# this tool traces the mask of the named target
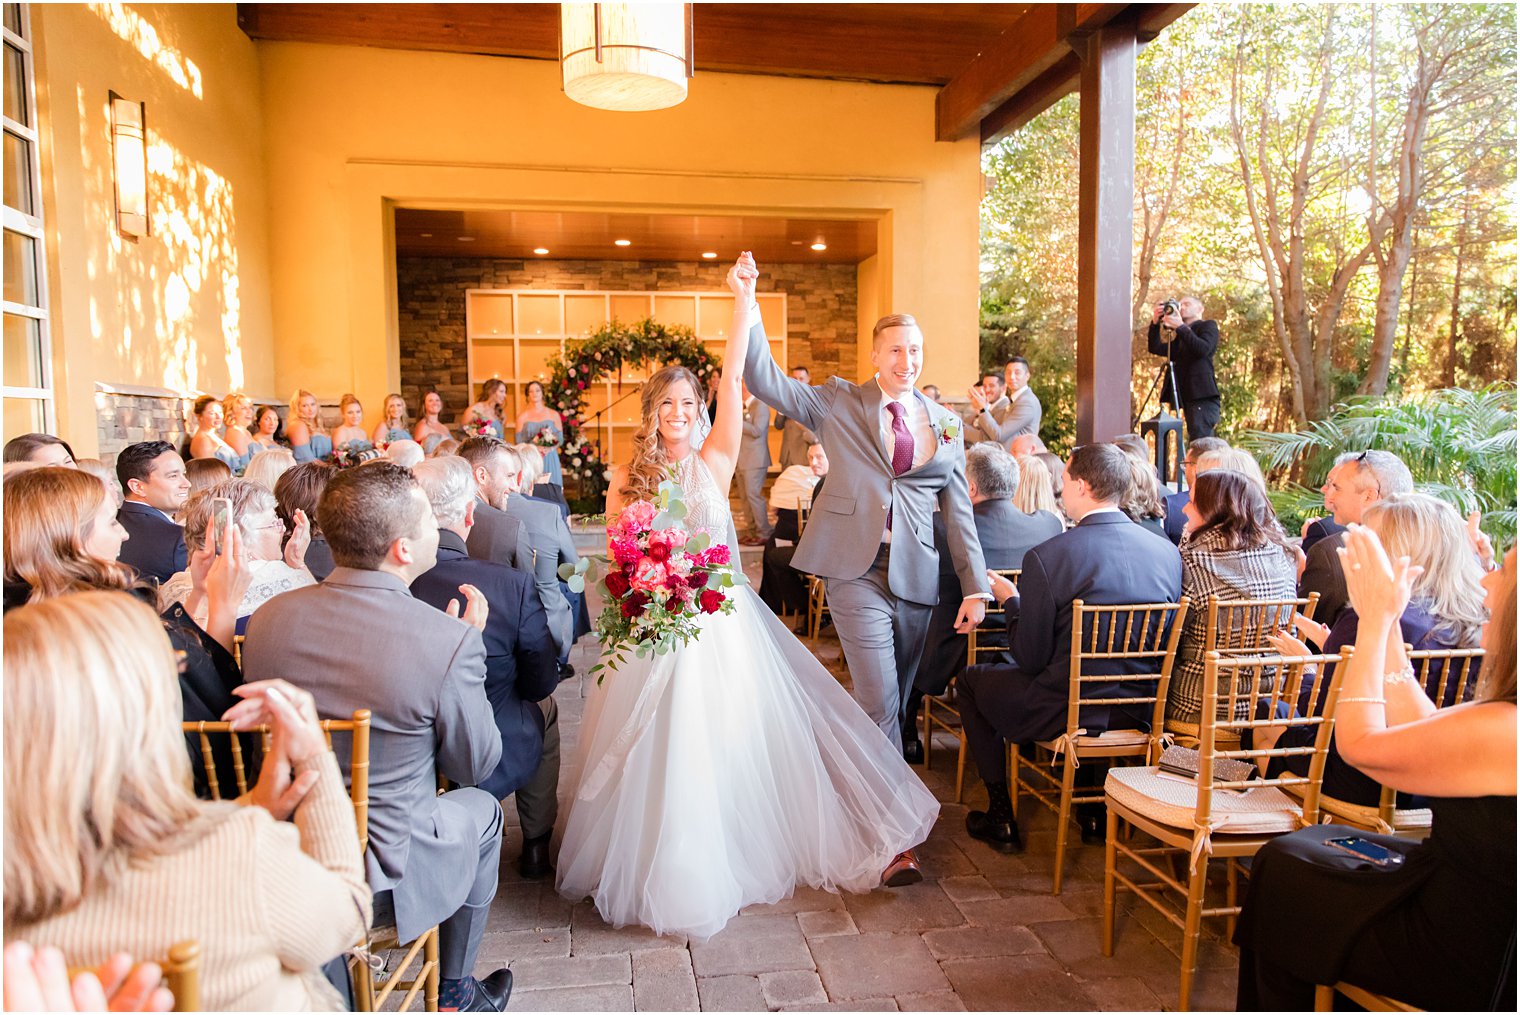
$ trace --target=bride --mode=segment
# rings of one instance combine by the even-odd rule
[[[786,899],[798,883],[833,891],[868,891],[881,884],[884,867],[927,837],[940,806],[877,726],[747,585],[729,591],[737,599],[734,613],[702,615],[699,636],[673,653],[631,659],[609,672],[587,701],[580,738],[580,782],[571,802],[558,860],[557,889],[571,899],[591,896],[604,920],[617,927],[636,924],[706,940],[743,907]],[[705,530],[739,559],[727,497],[742,430],[741,381],[757,272],[742,260],[727,275],[737,300],[717,391],[717,417],[705,439],[699,434],[705,393],[693,373],[680,365],[661,369],[644,385],[632,463],[614,474],[607,507],[609,517],[634,500],[649,499],[672,473],[683,489],[689,531]]]

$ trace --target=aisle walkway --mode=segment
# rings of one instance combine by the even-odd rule
[[[1176,1007],[1181,933],[1147,907],[1123,908],[1115,957],[1104,959],[1099,952],[1103,850],[1091,846],[1072,851],[1063,896],[1049,895],[1054,818],[1037,805],[1026,808],[1025,855],[1004,857],[964,833],[965,806],[952,803],[955,755],[947,739],[935,751],[926,782],[944,804],[940,822],[920,853],[927,879],[920,885],[844,897],[804,888],[783,903],[748,908],[706,944],[607,926],[589,903],[561,899],[548,884],[524,883],[515,870],[521,835],[513,826],[503,849],[502,880],[477,972],[509,963],[517,976],[510,1010],[1152,1010]],[[1193,1004],[1196,1009],[1234,1009],[1236,958],[1215,929],[1205,941]],[[592,682],[583,676],[562,684],[557,694],[567,763],[560,785],[564,800],[578,775],[571,767],[585,692]],[[843,675],[838,643],[827,630],[815,649],[837,675]],[[586,638],[572,657],[580,675],[594,662],[595,639]],[[968,794],[974,807],[982,803],[979,787]]]

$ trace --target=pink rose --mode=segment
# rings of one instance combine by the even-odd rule
[[[668,577],[668,570],[663,564],[647,558],[636,565],[633,572],[632,585],[634,589],[648,592],[663,587]]]

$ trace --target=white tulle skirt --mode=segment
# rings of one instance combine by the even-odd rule
[[[557,889],[573,899],[591,896],[604,920],[615,926],[637,924],[703,939],[716,934],[741,907],[786,899],[798,884],[830,890],[867,891],[878,887],[883,870],[897,854],[926,840],[940,805],[890,742],[816,658],[744,586],[733,614],[704,617],[702,634],[675,654],[628,661],[593,690],[586,704],[579,747],[581,779],[569,808],[558,860]]]

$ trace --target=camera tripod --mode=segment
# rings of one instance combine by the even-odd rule
[[[1159,369],[1155,379],[1132,420],[1132,431],[1144,434],[1148,431],[1154,432],[1156,469],[1163,483],[1174,481],[1178,490],[1185,489],[1180,460],[1184,457],[1182,420],[1167,413],[1167,395],[1170,390],[1172,407],[1180,412],[1180,396],[1172,356],[1172,344],[1167,342],[1167,360]],[[1141,425],[1140,416],[1159,387],[1160,391],[1158,414]],[[1175,432],[1177,445],[1177,460],[1173,462],[1167,437]]]

